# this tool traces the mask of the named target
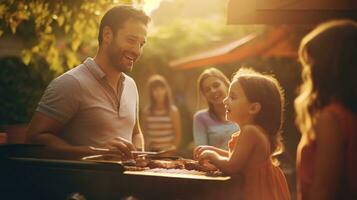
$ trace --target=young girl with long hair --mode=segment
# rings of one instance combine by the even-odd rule
[[[229,93],[227,97],[224,101],[226,112],[226,117],[230,120],[235,122],[240,126],[241,130],[233,135],[228,145],[230,151],[226,151],[216,148],[203,148],[197,151],[195,156],[201,161],[207,160],[213,164],[223,172],[230,175],[242,174],[244,177],[244,184],[242,193],[243,199],[252,200],[290,200],[290,195],[285,177],[281,169],[277,166],[278,162],[273,157],[282,152],[281,133],[283,118],[284,99],[282,89],[276,79],[270,76],[261,74],[249,69],[240,69],[235,75],[229,88]]]
[[[143,112],[143,131],[145,139],[146,147],[149,150],[153,151],[170,150],[179,148],[180,143],[181,139],[181,121],[179,112],[178,108],[174,105],[171,92],[169,85],[164,77],[160,75],[154,75],[149,78],[148,83],[150,102]]]
[[[299,57],[303,67],[302,74],[303,82],[301,86],[299,95],[295,101],[295,108],[297,115],[296,123],[302,134],[297,153],[298,191],[297,189],[298,199],[324,200],[335,199],[357,199],[357,84],[357,23],[349,20],[340,20],[323,23],[303,38],[299,50]]]

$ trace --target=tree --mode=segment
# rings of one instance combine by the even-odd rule
[[[92,39],[97,37],[97,32],[100,18],[107,9],[117,4],[140,4],[141,1],[124,0],[98,0],[94,1],[78,0],[54,0],[50,1],[42,0],[25,0],[21,1],[11,0],[3,0],[0,6],[0,36],[10,35],[14,35],[23,40],[26,46],[21,55],[24,64],[35,63],[40,59],[44,59],[49,65],[51,69],[59,73],[75,66],[80,63],[79,57],[84,54],[88,55],[98,41]]]

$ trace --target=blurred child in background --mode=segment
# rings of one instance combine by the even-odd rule
[[[282,152],[281,132],[283,117],[283,111],[284,99],[282,90],[277,80],[271,76],[265,75],[246,69],[240,69],[235,75],[229,88],[229,93],[227,97],[224,101],[227,119],[235,122],[240,126],[241,130],[233,135],[228,145],[230,151],[225,151],[220,149],[204,148],[199,149],[194,156],[201,161],[209,161],[226,174],[233,175],[240,173],[244,176],[243,198],[249,200],[290,200],[290,195],[287,183],[284,174],[278,166],[277,160],[272,159],[274,156]],[[231,194],[233,196],[238,194]]]
[[[174,104],[173,101],[171,90],[166,80],[163,76],[159,75],[154,75],[149,78],[148,82],[149,96],[150,101],[148,106],[144,109],[143,114],[143,131],[145,139],[146,148],[151,151],[173,150],[178,148],[180,144],[181,140],[181,122],[179,110],[177,108]]]

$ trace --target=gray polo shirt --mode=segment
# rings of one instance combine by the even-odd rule
[[[107,81],[106,76],[92,58],[87,58],[85,62],[67,72],[53,80],[47,88],[36,110],[64,124],[64,128],[58,136],[73,145],[84,145],[99,146],[116,137],[122,137],[132,142],[132,134],[137,115],[138,93],[136,85],[133,79],[123,73],[123,91],[121,97],[118,97]]]

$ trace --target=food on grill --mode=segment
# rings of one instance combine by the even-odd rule
[[[207,172],[213,171],[217,171],[218,169],[212,164],[207,161],[204,161],[200,163],[197,161],[192,160],[185,163],[185,168],[191,170],[195,170]]]
[[[148,167],[144,167],[132,166],[124,166],[125,170],[130,171],[142,171],[150,169]]]
[[[182,170],[187,172],[189,170],[193,171],[193,173],[202,173],[202,171],[205,175],[212,176],[223,176],[222,172],[217,169],[214,165],[207,161],[198,162],[198,161],[190,159],[178,158],[180,159],[163,159],[147,157],[137,157],[134,159],[122,161],[120,157],[115,155],[109,154],[101,155],[90,156],[82,158],[82,160],[89,160],[99,162],[117,162],[122,164],[127,171],[142,171],[153,170],[157,169],[161,171],[164,170]]]
[[[181,162],[176,161],[172,160],[150,160],[148,164],[148,167],[151,168],[156,168],[173,169],[184,169],[184,164]]]
[[[150,160],[143,157],[139,157],[134,160],[136,162],[135,166],[140,167],[147,167],[150,161]]]

